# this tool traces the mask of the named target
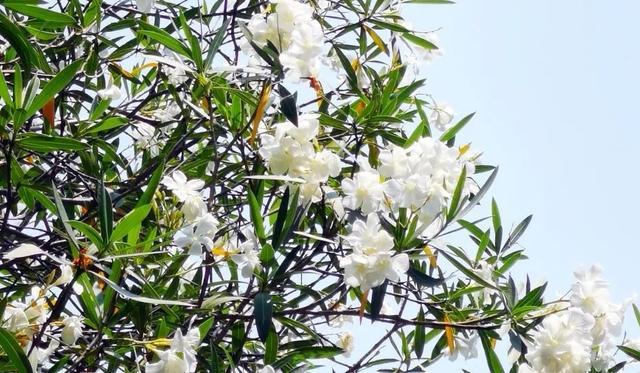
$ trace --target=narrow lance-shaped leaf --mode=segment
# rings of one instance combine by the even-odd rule
[[[13,335],[3,328],[0,328],[0,346],[15,368],[18,372],[23,373],[32,373],[31,365],[25,353],[13,336]]]
[[[272,324],[272,315],[273,309],[272,302],[270,294],[266,293],[260,293],[255,296],[254,301],[254,314],[255,322],[258,334],[261,341],[264,342],[266,341]]]

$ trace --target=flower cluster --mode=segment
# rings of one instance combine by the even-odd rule
[[[283,122],[275,125],[275,134],[262,134],[261,139],[261,146],[258,152],[267,163],[271,172],[278,175],[286,175],[294,178],[298,178],[304,181],[301,188],[301,196],[307,200],[318,201],[322,196],[321,184],[326,183],[328,179],[339,175],[342,168],[340,158],[329,149],[316,150],[315,144],[319,129],[319,123],[316,115],[305,114],[298,117],[298,126],[296,126],[289,122]]]
[[[428,225],[436,219],[452,196],[464,168],[467,175],[472,175],[475,170],[474,162],[479,155],[470,155],[468,147],[452,148],[433,138],[427,137],[419,140],[407,148],[395,146],[382,150],[379,155],[380,165],[375,169],[361,162],[361,169],[351,178],[345,178],[342,182],[342,189],[345,195],[344,206],[351,209],[360,209],[365,214],[375,211],[398,211],[401,207],[417,213],[423,223]],[[466,196],[475,190],[476,186],[469,179],[465,179],[462,195]]]
[[[345,269],[345,282],[352,287],[359,287],[364,291],[380,285],[387,279],[391,281],[398,281],[402,275],[409,269],[409,257],[403,253],[395,255],[392,250],[394,246],[393,238],[385,231],[381,229],[379,219],[375,212],[367,215],[367,221],[358,220],[353,224],[351,233],[345,238],[353,253],[342,258],[339,265]]]
[[[0,326],[14,335],[27,356],[33,371],[39,371],[37,367],[47,361],[52,353],[59,347],[61,342],[68,346],[74,346],[83,333],[83,317],[65,315],[55,324],[51,323],[51,310],[48,305],[60,292],[62,287],[68,285],[73,279],[73,271],[71,264],[65,263],[60,265],[58,278],[45,287],[33,286],[23,301],[16,300],[6,304]],[[5,255],[4,260],[33,256],[43,252],[36,246],[24,243]],[[82,291],[73,285],[74,292],[80,293]],[[46,343],[47,347],[41,347]]]
[[[324,34],[319,22],[313,18],[313,9],[309,4],[300,2],[296,0],[278,0],[272,2],[271,9],[266,15],[260,14],[254,15],[247,24],[247,28],[250,32],[246,39],[261,47],[265,47],[270,43],[278,49],[280,61],[284,68],[288,70],[287,76],[295,80],[301,77],[309,77],[317,75],[321,61]],[[249,55],[254,55],[253,47],[248,43],[244,43],[243,48]]]
[[[541,373],[580,373],[588,371],[592,368],[599,372],[606,371],[614,365],[614,359],[613,355],[616,351],[616,338],[620,337],[626,304],[616,304],[610,301],[608,285],[601,277],[602,269],[595,265],[587,269],[582,269],[575,272],[576,281],[572,287],[570,302],[570,306],[567,310],[555,313],[545,318],[541,327],[533,333],[527,356],[530,365],[524,365],[520,367],[520,372],[526,372],[533,371]]]

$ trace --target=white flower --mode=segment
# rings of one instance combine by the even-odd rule
[[[468,337],[460,334],[456,334],[454,340],[454,348],[452,352],[447,351],[446,353],[449,354],[449,359],[452,361],[456,360],[460,354],[466,360],[476,358],[478,357],[477,344],[479,338],[478,334],[474,332],[470,332]]]
[[[196,195],[188,195],[184,201],[181,210],[184,215],[185,219],[189,222],[195,221],[207,213],[207,206],[205,202],[200,194]]]
[[[61,273],[59,278],[53,283],[54,287],[56,285],[65,285],[69,283],[73,280],[73,270],[71,265],[67,264],[63,264],[59,266]]]
[[[434,103],[432,109],[429,119],[429,123],[433,125],[440,131],[444,131],[448,128],[452,121],[454,116],[453,110],[448,104],[444,103]]]
[[[199,330],[196,328],[190,330],[185,337],[179,328],[173,338],[169,349],[158,353],[160,360],[155,363],[146,364],[146,373],[185,373],[194,372],[197,366],[196,351],[200,342]]]
[[[325,149],[315,154],[313,158],[310,160],[308,172],[303,177],[309,182],[322,183],[327,181],[329,177],[335,177],[339,175],[341,170],[340,158],[334,153]]]
[[[137,9],[141,12],[145,13],[149,13],[154,8],[156,0],[135,0]]]
[[[569,310],[547,316],[542,323],[541,328],[532,333],[533,341],[529,346],[528,360],[535,371],[541,373],[583,373],[589,371],[591,367],[591,348],[593,340],[591,334],[591,330],[595,324],[592,316],[577,308],[570,308]]]
[[[97,91],[98,96],[105,100],[117,100],[121,98],[122,94],[119,88],[113,84],[113,78],[109,72],[104,72],[105,82],[105,88]]]
[[[408,176],[409,171],[407,153],[405,149],[392,144],[390,147],[385,149],[380,152],[379,157],[380,165],[377,169],[381,176],[394,178],[403,177]]]
[[[185,68],[187,68],[181,58],[175,53],[169,49],[165,48],[163,52],[168,59],[169,63],[165,64],[167,76],[169,81],[172,85],[177,86],[187,81],[189,76],[186,73]]]
[[[277,370],[270,366],[271,365],[267,365],[258,371],[258,373],[280,373],[283,372],[279,369]]]
[[[367,217],[366,223],[361,220],[356,220],[353,224],[351,233],[346,238],[347,242],[353,247],[366,254],[375,254],[381,252],[386,252],[390,250],[394,247],[393,239],[385,230],[381,228],[378,216],[374,213],[370,213]]]
[[[339,334],[339,337],[337,343],[336,341],[336,345],[344,350],[343,355],[348,358],[351,354],[354,348],[353,337],[352,333],[348,331]]]
[[[393,245],[393,238],[380,227],[378,217],[373,213],[368,215],[366,224],[359,220],[354,223],[352,233],[345,239],[354,252],[340,259],[340,266],[345,269],[344,277],[347,284],[352,287],[359,287],[364,291],[380,285],[387,279],[391,281],[398,281],[402,275],[409,269],[409,257],[403,253],[394,256],[392,251]]]
[[[181,111],[180,107],[174,102],[168,102],[164,109],[157,109],[153,114],[154,119],[158,120],[162,123],[166,123],[174,121],[174,119]],[[174,125],[163,127],[159,129],[165,133],[166,133],[175,127],[175,123]]]
[[[159,155],[161,142],[158,139],[155,127],[143,122],[138,122],[134,124],[136,131],[132,132],[132,136],[138,149],[149,150],[151,156],[155,156]]]
[[[171,176],[164,176],[161,183],[174,193],[180,202],[185,202],[189,196],[200,196],[200,190],[205,186],[204,181],[198,179],[188,180],[185,174],[180,171],[174,171]]]
[[[348,178],[343,179],[341,184],[342,190],[346,197],[343,199],[343,205],[348,208],[353,209],[360,208],[365,215],[378,210],[381,202],[384,198],[383,184],[380,181],[380,176],[374,169],[358,171],[352,179]]]
[[[13,305],[8,305],[5,310],[3,314],[3,328],[13,333],[17,334],[21,333],[25,330],[28,330],[30,326],[29,320],[25,312],[24,313],[24,308],[20,306],[16,307]]]
[[[255,269],[261,269],[261,263],[258,254],[258,250],[259,244],[251,228],[245,228],[242,232],[246,239],[241,243],[239,244],[237,249],[233,250],[236,254],[231,255],[231,260],[241,268],[241,273],[243,277],[248,278],[252,277]],[[238,237],[231,241],[239,241]]]
[[[61,332],[61,338],[63,342],[68,345],[75,345],[77,340],[82,336],[82,328],[83,324],[82,321],[82,317],[74,316],[69,316],[62,321],[64,326]]]
[[[585,312],[594,315],[600,314],[606,312],[609,307],[609,287],[607,282],[603,280],[601,276],[602,272],[602,268],[596,264],[587,269],[580,269],[574,272],[576,280],[572,288],[571,302],[572,306],[581,308]]]
[[[280,60],[287,72],[287,77],[294,80],[304,77],[316,75],[322,58],[323,50],[323,32],[321,26],[313,17],[313,9],[308,4],[299,2],[295,0],[278,0],[271,2],[275,5],[275,11],[267,15],[261,14],[254,15],[247,24],[247,29],[252,35],[247,35],[247,39],[259,46],[264,47],[269,41],[280,51]],[[255,52],[248,42],[241,47],[247,53],[255,59]]]
[[[50,355],[54,353],[59,346],[59,341],[52,339],[48,347],[44,349],[38,347],[31,349],[32,345],[32,341],[30,341],[25,345],[23,349],[26,355],[28,353],[28,359],[30,363],[33,372],[38,372],[39,370],[37,369],[40,364],[42,364],[48,360]],[[30,349],[32,351],[29,353]]]
[[[202,254],[202,245],[208,250],[212,249],[214,245],[214,237],[218,230],[218,222],[209,212],[196,220],[195,222],[184,227],[177,232],[174,237],[174,244],[178,247],[189,248],[189,255],[194,255],[198,256]]]
[[[494,278],[494,274],[495,266],[490,264],[484,260],[480,260],[477,265],[477,268],[473,269],[473,272],[485,281],[491,284],[495,284]],[[477,299],[479,303],[486,304],[490,303],[492,294],[497,293],[497,291],[493,289],[481,285],[483,289],[480,293],[473,293],[478,294]]]

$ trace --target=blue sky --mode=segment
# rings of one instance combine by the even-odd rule
[[[635,19],[640,12],[640,3],[632,1],[544,0],[528,1],[480,0],[464,0],[455,5],[421,6],[406,12],[413,24],[423,30],[443,28],[438,32],[445,55],[425,69],[430,93],[454,106],[459,118],[469,112],[478,112],[464,134],[465,140],[472,141],[474,148],[484,150],[484,159],[500,166],[500,174],[492,191],[503,211],[503,220],[515,223],[528,214],[534,214],[533,223],[522,241],[531,259],[519,267],[535,277],[546,277],[552,284],[552,288],[562,292],[570,285],[572,269],[581,264],[601,263],[618,299],[627,296],[636,290],[633,276],[639,256],[636,234],[640,204],[635,195],[638,180],[638,142],[640,135],[636,112],[640,79],[640,53],[636,47],[640,24]]]
[[[425,5],[412,7],[403,12],[418,30],[427,31],[441,28],[438,33],[445,55],[423,70],[428,82],[428,90],[435,98],[453,105],[459,117],[476,110],[477,114],[464,133],[464,141],[473,141],[473,147],[484,151],[484,161],[500,165],[500,173],[492,191],[502,210],[502,221],[516,223],[529,214],[535,215],[532,224],[521,241],[530,259],[520,263],[514,274],[521,276],[528,272],[533,279],[544,278],[550,282],[548,294],[552,297],[567,291],[571,285],[573,269],[581,265],[601,264],[612,287],[613,298],[620,301],[637,291],[638,239],[640,203],[636,197],[640,132],[637,119],[640,55],[638,48],[640,2],[628,0],[595,1],[583,0],[461,0],[455,5]],[[437,363],[430,372],[460,372],[463,367],[479,373],[488,370],[483,360],[463,364]],[[629,311],[627,315],[627,330],[632,337],[640,335],[640,330]],[[489,206],[477,208],[489,212]]]

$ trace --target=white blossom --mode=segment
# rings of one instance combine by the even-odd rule
[[[346,357],[350,357],[351,354],[354,348],[354,344],[352,332],[346,331],[341,333],[340,332],[338,339],[336,343],[336,345],[344,350],[343,355]]]
[[[113,78],[109,72],[104,72],[105,82],[105,88],[97,91],[99,97],[105,100],[117,100],[121,98],[122,94],[120,88],[114,85]]]
[[[344,206],[350,209],[356,209],[360,208],[365,215],[378,210],[380,205],[384,198],[384,194],[383,185],[380,181],[380,175],[374,170],[370,169],[368,170],[362,170],[354,174],[354,178],[344,178],[341,183],[342,191],[345,195],[343,202]]]
[[[174,234],[174,244],[179,247],[188,248],[189,250],[189,255],[193,255],[198,256],[202,254],[202,248],[203,246],[208,250],[212,249],[214,245],[214,237],[218,230],[218,222],[209,212],[199,218],[193,223],[187,225]]]
[[[61,332],[61,339],[65,344],[70,345],[75,345],[77,340],[82,336],[82,328],[83,324],[82,321],[82,317],[76,316],[69,316],[62,321],[63,325],[63,328]]]
[[[168,350],[161,351],[157,353],[159,358],[158,362],[146,364],[146,373],[187,373],[194,372],[197,366],[196,351],[200,342],[199,330],[195,328],[190,330],[186,336],[183,336],[182,332],[179,328],[175,333]]]
[[[200,190],[205,186],[204,181],[197,179],[188,180],[185,174],[181,171],[175,171],[169,176],[163,177],[161,183],[174,193],[180,202],[185,202],[189,197],[196,196],[200,196]]]
[[[255,269],[261,269],[261,263],[258,254],[259,254],[258,249],[259,245],[257,239],[254,234],[252,229],[248,228],[242,230],[242,234],[245,236],[245,240],[241,243],[238,244],[236,249],[232,249],[232,251],[237,253],[232,255],[231,256],[232,261],[240,267],[242,276],[249,279],[253,274]],[[239,238],[235,237],[232,241],[239,241]]]
[[[353,287],[359,287],[364,291],[380,285],[387,279],[391,281],[398,281],[402,275],[409,269],[409,257],[403,253],[395,255],[391,250],[393,246],[393,238],[380,227],[378,217],[373,213],[368,215],[366,223],[360,220],[355,222],[351,234],[344,238],[352,249],[352,253],[340,259],[340,266],[345,269],[344,277],[347,284]]]
[[[449,126],[452,122],[454,116],[454,112],[452,108],[448,104],[444,103],[437,103],[437,102],[433,104],[432,111],[429,118],[429,123],[435,126],[439,131],[443,131],[447,130]]]
[[[154,8],[156,0],[135,0],[137,9],[141,12],[145,13],[149,13]]]
[[[532,333],[533,341],[529,347],[528,360],[535,371],[541,373],[583,373],[589,371],[591,367],[591,347],[593,340],[591,332],[595,322],[592,316],[577,308],[572,308],[566,311],[550,315],[544,319],[540,328]]]

